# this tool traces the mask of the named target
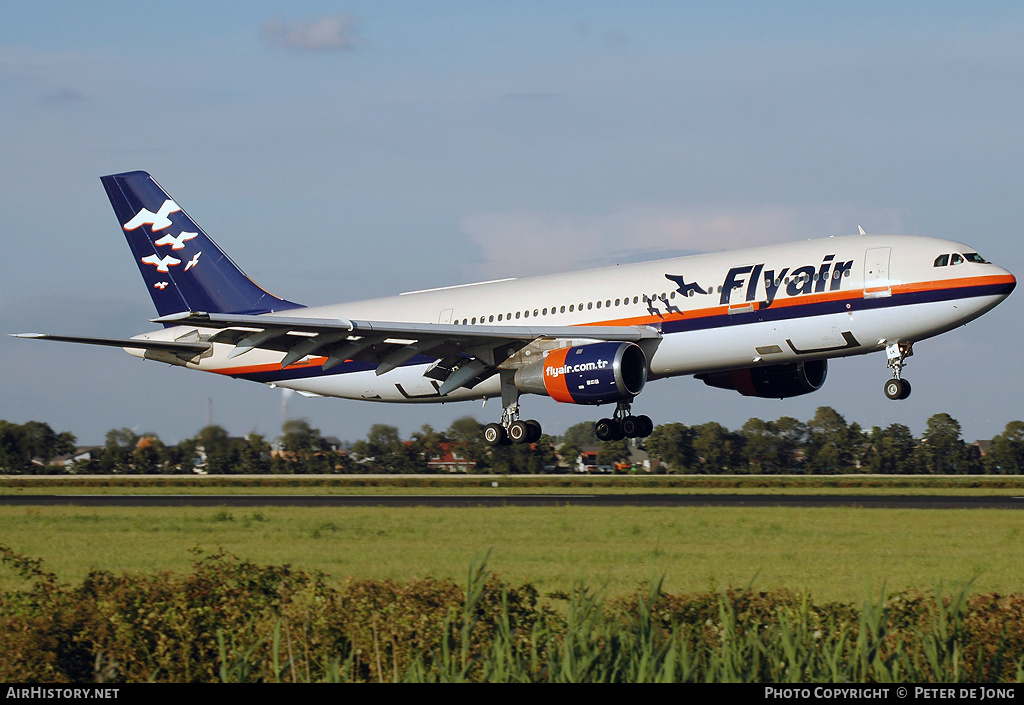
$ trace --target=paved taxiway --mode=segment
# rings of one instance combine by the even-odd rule
[[[0,495],[0,506],[79,506],[96,507],[211,506],[244,507],[269,506],[336,507],[374,506],[389,507],[458,507],[544,506],[757,507],[836,507],[950,509],[1024,509],[1024,496],[888,495],[662,494],[559,494],[485,495],[337,495],[175,494],[122,494]]]

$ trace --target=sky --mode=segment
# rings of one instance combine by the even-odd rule
[[[314,306],[411,290],[858,232],[919,234],[961,240],[1020,277],[1024,270],[1020,233],[1024,217],[1024,6],[1016,2],[578,2],[205,2],[53,1],[5,3],[0,45],[0,333],[38,332],[125,337],[152,329],[154,310],[100,183],[102,175],[138,169],[149,171],[257,283],[285,298]],[[157,433],[166,443],[192,437],[209,419],[235,434],[279,435],[282,418],[304,418],[327,435],[357,441],[376,423],[395,424],[406,438],[426,423],[441,430],[459,416],[498,421],[501,404],[394,405],[283,395],[281,390],[130,358],[120,350],[16,339],[0,335],[0,420],[45,422],[87,444],[100,444],[111,428]],[[716,421],[737,430],[748,418],[809,420],[822,405],[867,428],[903,422],[918,436],[934,414],[947,413],[960,422],[965,440],[989,439],[1023,416],[1021,292],[968,326],[918,344],[905,372],[915,391],[902,403],[884,398],[885,355],[834,360],[824,389],[789,401],[751,399],[684,377],[649,385],[633,406],[659,423]],[[611,412],[527,396],[522,411],[554,433]]]

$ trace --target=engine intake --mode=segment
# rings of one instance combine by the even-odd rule
[[[820,389],[824,384],[827,374],[827,360],[816,360],[805,362],[784,364],[695,375],[709,386],[737,391],[744,395],[766,398],[786,398],[806,394]]]
[[[592,405],[631,400],[642,391],[647,379],[647,362],[645,354],[637,345],[630,343],[603,342],[557,349],[548,352],[543,361],[533,363],[517,370],[514,379],[515,386],[523,392],[546,395],[559,402]]]

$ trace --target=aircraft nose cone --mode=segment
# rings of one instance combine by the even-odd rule
[[[1003,270],[1005,273],[1005,278],[1006,282],[1002,291],[1002,296],[1007,296],[1013,291],[1015,287],[1017,282],[1015,276],[1011,273],[1005,270]]]

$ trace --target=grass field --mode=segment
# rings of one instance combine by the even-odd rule
[[[44,560],[44,567],[75,583],[92,567],[117,572],[185,570],[194,558],[189,549],[195,547],[211,552],[221,547],[247,560],[322,570],[333,579],[429,576],[463,579],[470,563],[491,550],[489,567],[508,582],[533,582],[542,593],[569,590],[578,579],[611,595],[627,593],[648,580],[664,576],[667,592],[691,592],[752,584],[757,588],[786,587],[809,591],[815,600],[859,602],[871,593],[953,586],[977,576],[973,592],[1024,592],[1024,513],[994,510],[927,510],[744,508],[397,508],[267,508],[263,509],[0,507],[0,541],[16,550]],[[0,589],[20,584],[8,569],[0,569]]]

